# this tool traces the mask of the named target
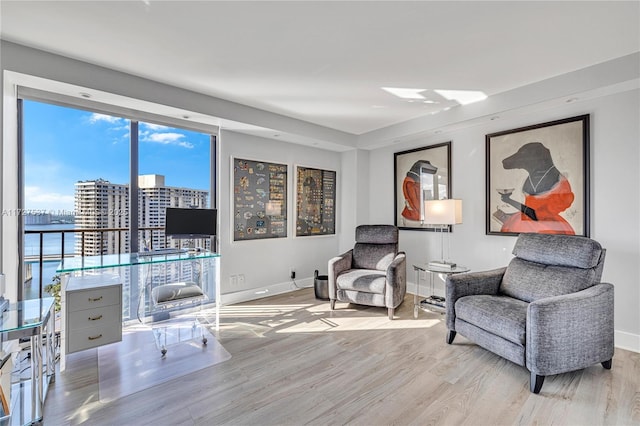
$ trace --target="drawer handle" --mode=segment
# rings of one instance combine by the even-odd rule
[[[97,335],[99,336],[92,336],[94,337],[90,336],[87,338],[90,340],[94,340],[98,339],[102,337],[102,334]]]
[[[93,321],[102,319],[103,315],[100,315],[96,317],[91,318],[93,317],[89,317],[88,320]]]
[[[94,302],[99,301],[104,297],[101,296],[97,298],[88,298],[89,303],[90,302]]]

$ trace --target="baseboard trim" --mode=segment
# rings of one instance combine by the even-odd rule
[[[615,347],[618,348],[631,351],[633,352],[640,353],[640,335],[621,331],[616,330],[614,335],[615,343]]]
[[[223,306],[225,305],[245,302],[258,299],[285,293],[297,290],[301,288],[310,287],[314,285],[314,278],[303,278],[305,279],[296,280],[295,283],[291,281],[274,284],[269,286],[222,294],[221,297],[221,302]]]

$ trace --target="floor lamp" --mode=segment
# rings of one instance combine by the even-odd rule
[[[439,225],[441,236],[441,255],[440,260],[429,261],[429,266],[446,270],[450,270],[456,267],[456,264],[446,260],[444,256],[444,230],[446,227],[448,233],[450,228],[449,227],[453,225],[462,223],[462,200],[456,199],[446,199],[442,200],[426,200],[424,203],[424,222],[429,225]],[[450,237],[448,237],[449,253],[450,251]]]

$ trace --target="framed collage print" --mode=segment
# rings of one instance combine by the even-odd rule
[[[306,167],[296,166],[296,225],[295,236],[302,236],[329,235],[335,234],[336,222],[336,171]]]
[[[288,166],[283,164],[236,158],[232,158],[232,169],[233,225],[233,241],[249,240],[287,237],[287,188]]]

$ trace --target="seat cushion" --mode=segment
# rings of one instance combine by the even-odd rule
[[[164,284],[153,288],[151,293],[152,299],[155,304],[159,304],[171,302],[186,301],[186,299],[197,299],[204,298],[204,294],[201,288],[193,282],[179,282],[177,283]]]
[[[464,296],[457,300],[455,304],[456,317],[479,328],[517,344],[524,345],[526,338],[526,320],[528,303],[514,298],[504,296],[482,295]]]
[[[351,290],[365,293],[384,294],[386,285],[386,273],[381,271],[365,269],[351,269],[339,275],[336,280],[336,285],[339,290]]]

